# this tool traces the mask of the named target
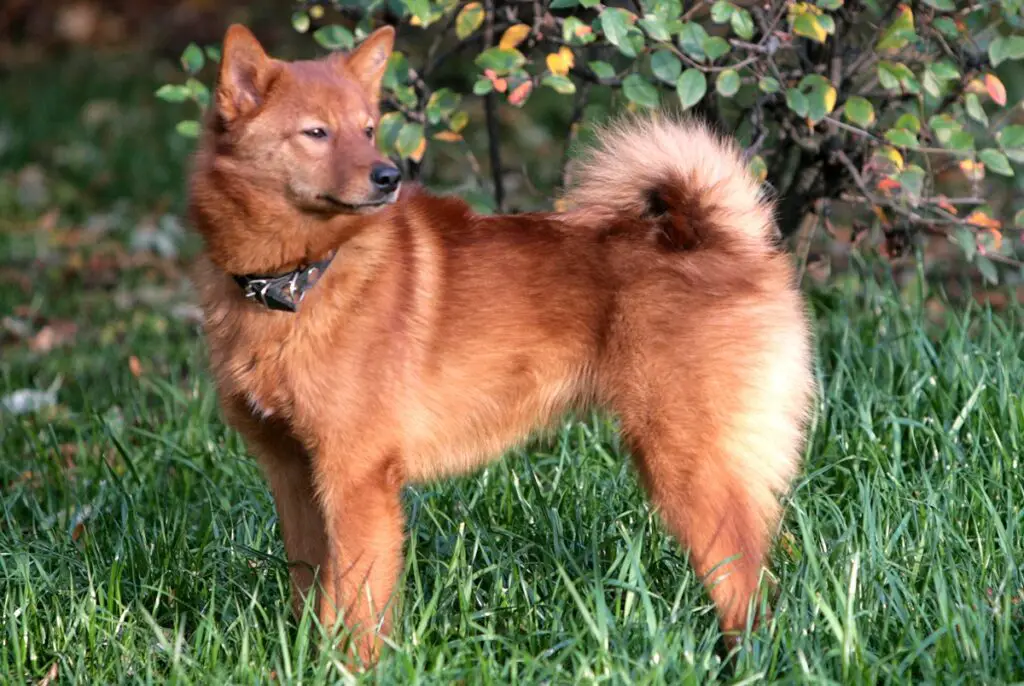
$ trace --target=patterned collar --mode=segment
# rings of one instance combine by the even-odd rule
[[[326,258],[286,273],[275,275],[234,275],[233,278],[242,290],[245,297],[254,301],[272,310],[291,312],[296,312],[306,292],[314,286],[331,263],[334,257],[333,253]]]

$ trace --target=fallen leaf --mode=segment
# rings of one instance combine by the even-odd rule
[[[0,404],[6,412],[16,415],[31,413],[54,406],[57,402],[57,392],[60,387],[62,379],[58,377],[48,390],[28,389],[19,389],[0,398]]]
[[[77,332],[77,325],[70,321],[56,321],[45,326],[36,333],[29,342],[29,349],[35,352],[48,352],[54,348],[71,342]]]
[[[55,661],[50,667],[44,677],[37,682],[37,686],[48,686],[58,678],[58,665]]]

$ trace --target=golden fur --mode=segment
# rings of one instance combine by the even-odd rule
[[[778,500],[798,468],[806,415],[812,395],[808,322],[790,261],[775,245],[772,207],[749,176],[735,148],[696,124],[659,118],[629,120],[601,133],[601,144],[578,164],[568,212],[511,216],[476,216],[464,202],[407,188],[393,205],[369,209],[368,168],[382,159],[364,133],[366,121],[378,118],[377,91],[394,33],[381,28],[348,56],[291,63],[270,59],[246,29],[232,26],[226,37],[216,107],[200,147],[191,180],[190,211],[207,248],[197,270],[212,368],[227,421],[240,430],[268,475],[292,572],[296,609],[318,579],[320,620],[329,625],[342,613],[355,656],[372,663],[392,620],[387,606],[399,575],[404,522],[399,496],[403,484],[472,471],[569,410],[596,405],[615,413],[654,506],[706,581],[726,632],[742,630],[779,513]],[[285,271],[333,251],[334,261],[294,314],[271,311],[244,298],[231,274]],[[313,118],[330,134],[313,146],[301,133]]]

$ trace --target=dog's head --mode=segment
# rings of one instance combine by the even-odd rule
[[[337,53],[319,60],[287,62],[269,57],[253,34],[241,25],[232,25],[226,33],[218,81],[214,96],[212,130],[216,150],[229,152],[235,162],[234,171],[260,187],[281,192],[298,211],[328,215],[366,213],[396,200],[401,179],[400,171],[380,154],[375,145],[375,129],[379,116],[378,101],[381,82],[393,46],[394,30],[390,27],[379,28],[348,55]]]

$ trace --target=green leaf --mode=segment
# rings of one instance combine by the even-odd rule
[[[684,71],[677,82],[676,88],[679,99],[684,110],[690,108],[699,102],[703,98],[706,93],[707,88],[706,79],[703,73],[696,69],[691,68]]]
[[[640,75],[634,73],[626,77],[623,81],[622,88],[625,95],[630,101],[642,106],[653,109],[658,107],[660,103],[660,98],[657,88]]]
[[[210,103],[210,94],[207,86],[194,77],[190,77],[186,82],[185,86],[189,91],[190,96],[204,111]]]
[[[587,63],[590,69],[598,79],[613,79],[616,75],[616,71],[612,65],[603,61],[596,60]]]
[[[219,63],[221,59],[221,52],[220,48],[213,46],[208,46],[205,48],[205,52],[207,59],[215,63]]]
[[[178,122],[176,126],[176,132],[180,135],[190,138],[197,138],[200,133],[200,122],[193,120],[184,120]]]
[[[826,10],[833,11],[839,10],[844,4],[844,0],[817,0],[816,5],[821,8]]]
[[[859,96],[851,96],[845,103],[843,111],[844,118],[852,123],[864,128],[868,128],[873,125],[875,118],[875,114],[873,106],[866,98]]]
[[[310,16],[304,11],[297,11],[292,14],[291,19],[291,23],[295,31],[299,33],[306,33],[310,27]]]
[[[998,150],[991,148],[987,148],[979,151],[978,156],[988,170],[1001,175],[1010,177],[1014,176],[1014,172],[1005,154]]]
[[[176,103],[186,102],[191,96],[190,89],[183,85],[165,84],[155,91],[155,96],[158,98],[167,102]]]
[[[730,52],[731,46],[725,39],[717,36],[707,38],[703,45],[703,50],[707,58],[713,62],[717,60]]]
[[[951,150],[956,150],[961,151],[974,149],[975,143],[974,137],[971,133],[961,130],[952,133],[944,145]]]
[[[913,148],[918,146],[918,141],[915,135],[906,129],[896,128],[886,131],[884,136],[886,140],[895,146],[907,148]]]
[[[920,203],[924,187],[924,183],[926,176],[925,171],[920,167],[916,165],[908,165],[905,169],[898,174],[897,177],[903,192],[907,197],[908,201],[915,206]]]
[[[809,104],[806,96],[796,88],[788,88],[786,91],[786,102],[789,109],[801,117],[806,117],[809,110]]]
[[[749,11],[737,7],[730,17],[730,23],[733,31],[741,38],[749,41],[754,36],[754,21]]]
[[[762,77],[759,81],[758,86],[761,91],[765,93],[777,93],[781,88],[780,84],[774,77]]]
[[[503,49],[499,47],[492,47],[480,53],[474,61],[481,69],[491,69],[500,75],[505,74],[524,65],[526,61],[525,56],[517,50],[513,49]]]
[[[877,68],[877,72],[881,85],[888,90],[898,90],[908,93],[916,93],[920,92],[920,85],[910,68],[903,64],[887,61],[881,61]]]
[[[956,23],[952,18],[946,17],[936,17],[933,22],[933,27],[946,37],[952,39],[957,39],[960,34],[960,30]]]
[[[389,56],[383,80],[383,84],[386,89],[393,90],[400,86],[408,84],[409,78],[409,63],[403,52],[395,51]]]
[[[686,22],[681,29],[679,33],[678,40],[680,48],[692,58],[699,61],[705,61],[706,55],[703,47],[709,36],[702,26],[693,22]]]
[[[463,7],[455,18],[456,34],[459,39],[464,39],[473,34],[482,24],[485,18],[485,10],[481,3],[477,2],[471,2]]]
[[[594,41],[596,37],[590,26],[576,17],[570,16],[565,19],[563,26],[562,33],[563,41],[568,44],[573,45],[584,45]]]
[[[667,41],[671,40],[671,35],[666,21],[662,18],[655,15],[647,15],[638,22],[644,29],[651,38],[657,41]]]
[[[719,94],[726,98],[730,98],[736,94],[740,88],[741,82],[738,72],[733,69],[726,69],[719,73],[716,82],[716,89]]]
[[[981,103],[979,96],[975,93],[968,93],[965,98],[965,108],[969,116],[976,121],[987,127],[989,123],[987,115]]]
[[[982,275],[986,281],[993,285],[997,285],[999,281],[998,274],[998,270],[996,266],[988,257],[981,255],[977,255],[974,262]]]
[[[1024,125],[1011,125],[1005,127],[997,134],[997,138],[1000,144],[1004,149],[1009,148],[1017,148],[1024,147]]]
[[[729,2],[725,0],[718,0],[711,6],[711,17],[714,22],[720,24],[729,22],[734,12],[737,8]]]
[[[448,88],[441,88],[433,93],[429,99],[425,109],[425,113],[429,122],[436,125],[444,118],[450,115],[459,105],[462,97],[457,93]]]
[[[1007,60],[1018,60],[1024,58],[1024,36],[1020,35],[1014,35],[1010,36],[1001,36],[992,41],[989,46],[989,55],[992,66],[995,67]]]
[[[893,128],[902,128],[907,130],[916,135],[920,133],[921,127],[921,123],[917,116],[911,113],[903,113],[897,120]]]
[[[601,28],[610,43],[614,45],[625,55],[629,57],[636,57],[636,52],[628,37],[629,30],[631,26],[633,15],[627,11],[619,8],[606,8],[600,13]]]
[[[493,89],[493,84],[488,78],[480,78],[474,83],[473,90],[473,94],[480,96],[490,93]]]
[[[835,104],[837,96],[836,89],[826,82],[826,85],[812,88],[807,95],[808,109],[808,117],[812,123],[816,123],[820,121],[830,114]]]
[[[763,158],[759,155],[755,155],[750,161],[748,165],[748,172],[759,182],[764,182],[767,176],[768,172],[767,166]]]
[[[202,69],[205,63],[205,59],[203,51],[194,43],[190,43],[183,52],[180,58],[181,64],[184,70],[191,74],[196,74]]]
[[[541,83],[551,88],[557,92],[564,95],[576,93],[576,87],[573,81],[569,77],[550,74],[543,78]]]
[[[404,158],[412,156],[420,146],[424,139],[424,134],[423,125],[415,122],[409,122],[404,124],[398,135],[395,146],[398,153]]]
[[[977,242],[976,237],[973,231],[966,227],[961,226],[956,229],[953,234],[953,238],[963,251],[966,259],[969,262],[973,261],[977,251]]]
[[[389,112],[381,117],[378,123],[376,136],[378,147],[386,152],[390,152],[394,149],[398,136],[402,129],[405,123],[405,118],[400,112]]]
[[[1024,228],[1024,210],[1019,210],[1014,216],[1014,225],[1019,228]]]
[[[900,50],[917,38],[914,26],[913,13],[909,5],[900,5],[895,19],[883,33],[875,48],[878,51]]]
[[[666,83],[673,84],[677,81],[682,71],[682,66],[681,62],[677,56],[668,50],[658,50],[651,56],[651,67],[652,71],[657,78]]]
[[[559,9],[570,8],[575,7],[579,5],[579,0],[552,0],[549,6],[552,9]]]
[[[819,16],[810,12],[804,11],[796,16],[792,25],[792,31],[796,34],[810,39],[820,43],[826,40],[828,32],[819,20]]]
[[[354,46],[355,42],[353,34],[345,27],[337,25],[327,25],[318,29],[313,33],[313,37],[316,42],[323,47],[330,50],[351,50]]]
[[[956,7],[954,0],[923,0],[925,4],[930,6],[936,10],[950,12],[954,11]]]
[[[951,81],[960,79],[960,71],[955,63],[947,59],[943,59],[936,62],[930,67],[939,81]]]

